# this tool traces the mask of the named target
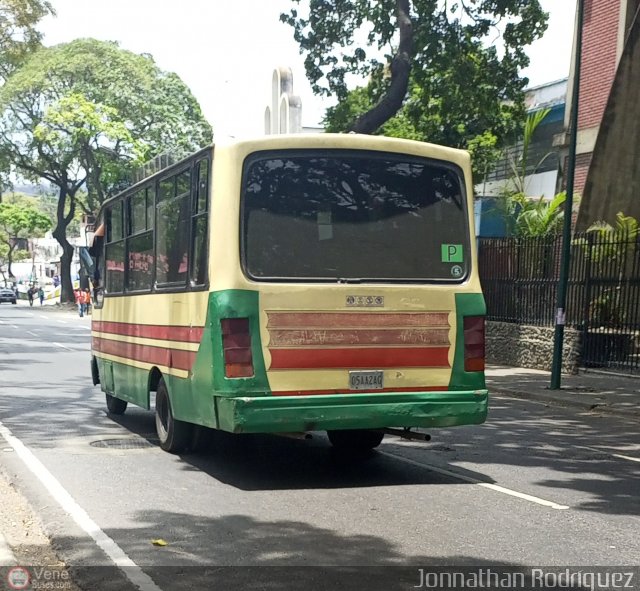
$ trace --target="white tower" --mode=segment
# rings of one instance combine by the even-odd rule
[[[269,135],[274,134],[299,133],[302,131],[301,118],[302,105],[300,97],[293,94],[293,76],[290,68],[286,67],[279,67],[274,70],[272,78],[272,88],[271,105],[266,107],[265,114],[265,134]]]

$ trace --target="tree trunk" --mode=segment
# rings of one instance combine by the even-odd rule
[[[12,269],[13,257],[13,252],[15,248],[15,243],[9,245],[9,249],[7,255],[7,273],[9,277],[9,278],[13,277]]]
[[[70,191],[67,186],[61,186],[60,188],[57,210],[57,224],[52,234],[54,238],[58,241],[63,250],[60,260],[61,268],[60,274],[61,284],[61,290],[60,303],[73,303],[75,300],[73,292],[73,286],[71,278],[71,265],[73,258],[74,248],[68,241],[66,235],[67,227],[72,220],[75,214],[75,191]],[[69,212],[65,215],[67,201],[69,201]]]
[[[396,0],[396,13],[400,39],[397,53],[392,60],[390,67],[391,73],[391,82],[389,88],[378,104],[369,111],[359,117],[354,124],[351,131],[358,133],[369,134],[373,133],[400,110],[406,95],[411,71],[411,63],[413,51],[413,30],[410,15],[410,0]]]

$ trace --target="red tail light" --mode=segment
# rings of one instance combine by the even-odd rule
[[[221,319],[225,372],[226,378],[240,378],[251,377],[254,375],[254,371],[252,359],[251,338],[248,318]]]
[[[485,316],[477,316],[475,317],[464,317],[464,349],[465,371],[469,372],[480,371],[484,371],[485,367]]]

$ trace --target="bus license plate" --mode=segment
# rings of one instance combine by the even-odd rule
[[[383,371],[349,371],[349,388],[352,390],[376,390],[383,389]]]

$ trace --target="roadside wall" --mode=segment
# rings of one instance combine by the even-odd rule
[[[524,325],[500,322],[488,321],[486,328],[486,357],[488,363],[493,364],[544,370],[550,370],[553,356],[554,328]],[[580,333],[574,329],[566,327],[564,335],[563,360],[562,372],[574,374],[578,372],[580,349]]]

